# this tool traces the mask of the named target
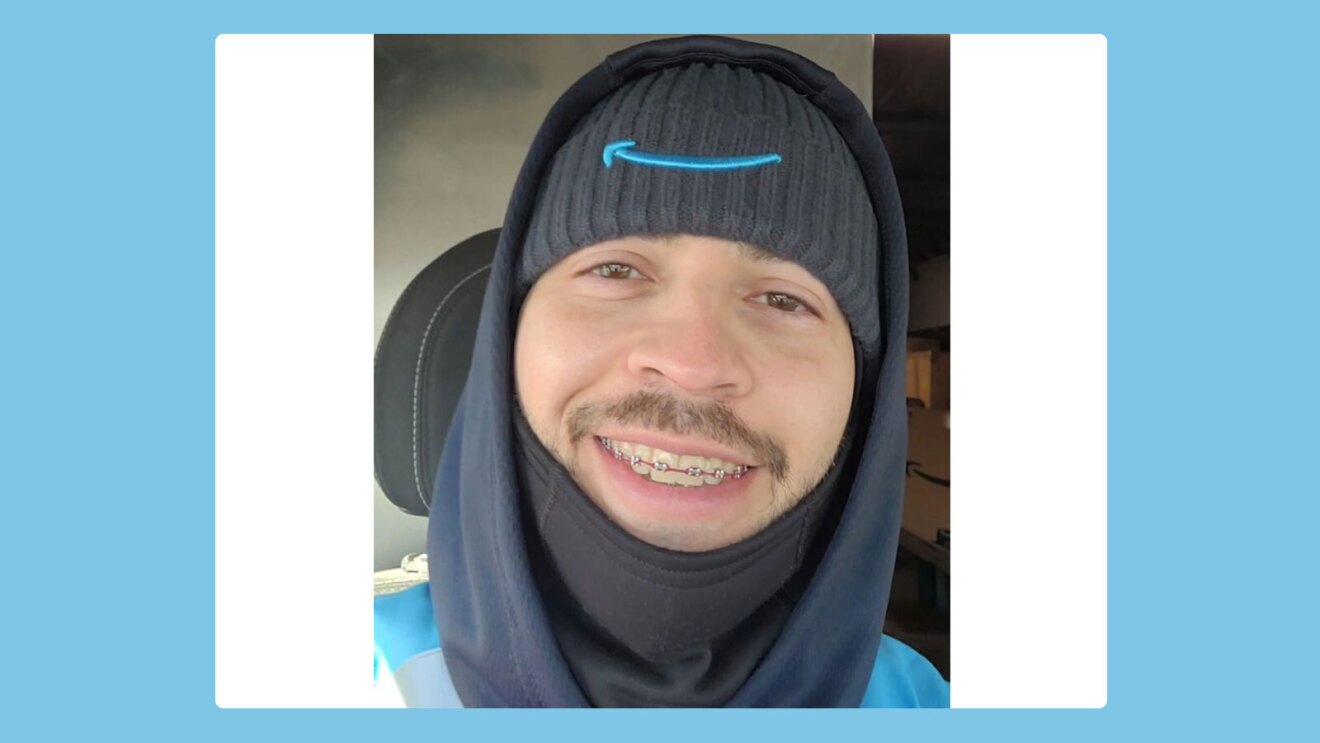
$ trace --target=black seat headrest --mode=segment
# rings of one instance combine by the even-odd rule
[[[500,230],[494,229],[473,236],[442,253],[412,280],[394,305],[377,346],[375,358],[375,478],[387,498],[402,511],[419,516],[428,515],[437,467],[449,427],[468,373],[485,290]]]

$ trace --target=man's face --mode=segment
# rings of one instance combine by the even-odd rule
[[[707,551],[739,542],[757,533],[809,493],[830,468],[847,424],[854,382],[853,346],[848,324],[826,287],[800,266],[738,242],[682,235],[665,238],[630,237],[601,243],[574,252],[540,277],[523,303],[515,344],[515,377],[521,406],[533,430],[597,506],[631,535],[657,546],[683,551]]]

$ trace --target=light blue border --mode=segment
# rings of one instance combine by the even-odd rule
[[[559,3],[391,4],[377,11],[360,4],[232,2],[205,10],[175,3],[94,3],[7,7],[4,13],[0,247],[0,333],[6,348],[0,408],[5,505],[0,546],[7,576],[5,718],[14,739],[254,740],[541,740],[547,731],[581,740],[666,741],[703,738],[819,740],[841,734],[860,740],[1240,740],[1308,730],[1316,639],[1310,541],[1317,514],[1314,460],[1316,271],[1315,203],[1317,26],[1282,2],[1225,7],[1196,3],[1068,8],[1056,3],[898,3],[835,7],[830,3],[756,3],[754,10],[712,3],[590,4],[571,14]],[[221,32],[686,32],[698,29],[745,32],[1101,32],[1109,39],[1110,541],[1109,704],[1104,710],[1075,712],[460,712],[385,715],[361,711],[220,711],[213,706],[213,37]]]

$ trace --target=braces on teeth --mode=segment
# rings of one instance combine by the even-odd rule
[[[711,471],[704,470],[698,467],[690,467],[683,471],[690,476],[697,477],[704,475],[710,475],[721,481],[727,475],[731,474],[734,479],[739,479],[746,473],[749,468],[743,465],[739,465],[730,473],[722,469],[718,469]],[[632,455],[629,459],[631,465],[646,464],[658,472],[666,472],[670,466],[664,462],[647,462],[637,455]],[[612,445],[611,440],[605,437],[598,437],[604,447],[613,454],[615,459],[621,460],[625,457],[622,451]]]

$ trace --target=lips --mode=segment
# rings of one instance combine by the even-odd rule
[[[629,432],[626,437],[597,436],[594,459],[604,479],[597,494],[599,501],[615,520],[641,529],[656,528],[656,524],[685,525],[695,528],[707,529],[739,519],[747,507],[747,499],[760,479],[760,467],[740,463],[720,447],[695,445],[692,449],[706,449],[700,454],[675,454],[675,450],[682,451],[681,439],[644,432]],[[678,467],[685,462],[684,457],[695,457],[731,466],[722,476],[702,466],[701,475],[692,475]],[[660,461],[643,462],[636,448],[626,456],[623,449],[639,444],[637,438],[643,438],[655,458],[658,442],[668,443],[672,450],[660,449]],[[672,466],[666,461],[670,456],[678,459]],[[727,457],[708,457],[716,452]],[[632,465],[633,457],[638,457],[638,464]]]
[[[690,454],[678,454],[644,444],[601,436],[597,438],[602,445],[615,459],[627,462],[635,474],[650,481],[672,486],[703,487],[720,485],[726,478],[741,479],[751,467],[720,458]]]

